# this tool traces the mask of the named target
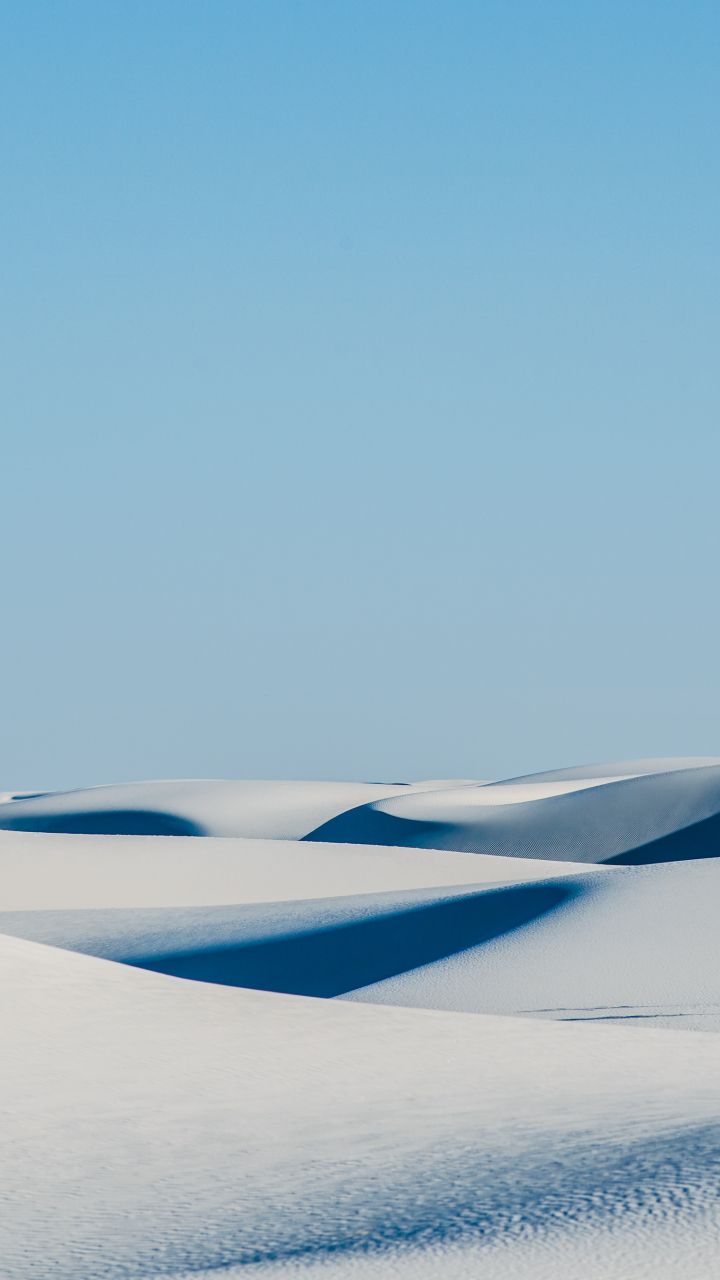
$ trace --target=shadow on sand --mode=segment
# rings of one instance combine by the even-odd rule
[[[646,865],[669,862],[714,858],[720,855],[720,814],[714,814],[709,817],[669,833],[654,840],[604,860],[609,865],[623,865],[627,866]]]
[[[125,835],[164,835],[197,836],[204,834],[203,828],[184,818],[158,811],[125,809],[67,812],[46,815],[18,816],[0,813],[0,829],[60,834]]]
[[[484,889],[421,890],[280,903],[191,908],[89,909],[0,912],[0,932],[184,978],[213,983],[319,997],[336,996],[463,951],[524,926],[568,902],[587,887],[582,881],[564,880]]]
[[[523,926],[563,904],[580,891],[577,885],[547,883],[506,887],[434,902],[357,920],[339,921],[333,925],[254,941],[132,959],[138,966],[190,979],[307,996],[332,997],[433,962],[482,943]]]

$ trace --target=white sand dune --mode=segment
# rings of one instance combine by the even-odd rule
[[[480,858],[466,853],[381,847],[304,843],[288,840],[231,838],[57,835],[0,830],[0,911],[36,909],[181,907],[280,901],[419,888],[539,879],[552,875],[573,875],[597,870],[582,864],[488,856]]]
[[[265,990],[471,1012],[532,1015],[557,1019],[628,1021],[632,1026],[661,1025],[720,1030],[720,861],[705,861],[614,869],[491,886],[475,883],[261,903],[253,902],[172,907],[0,910],[0,932],[188,978]]]
[[[424,889],[300,901],[185,908],[34,911],[0,911],[0,932],[197,980],[296,994],[330,997],[427,966],[509,932],[525,928],[545,913],[561,909],[573,891],[572,882],[546,880],[537,885],[530,881],[498,894],[479,890],[477,886]]]
[[[720,758],[699,758],[633,761],[572,768],[491,783],[445,780],[400,784],[192,780],[125,784],[68,792],[6,798],[0,806],[0,829],[57,833],[244,837],[432,849],[575,862],[638,864],[713,856],[720,851]]]
[[[174,780],[115,784],[65,792],[41,794],[0,793],[0,829],[67,833],[235,837],[299,839],[344,811],[385,798],[416,790],[454,788],[470,785],[456,780],[409,784],[284,781]]]
[[[645,1265],[666,1276],[667,1239],[652,1236],[655,1219],[671,1229],[676,1251],[692,1240],[695,1280],[711,1276],[718,1239],[717,1185],[711,1162],[719,1131],[720,1038],[662,1031],[637,1035],[618,1029],[338,1004],[189,983],[22,941],[2,939],[0,943],[0,1014],[3,1027],[3,1202],[0,1241],[4,1280],[60,1280],[220,1274],[237,1265],[281,1273],[299,1263],[333,1265],[336,1274],[398,1274],[512,1276],[514,1251],[553,1261],[556,1275],[593,1277],[609,1238],[645,1243]]]
[[[701,759],[599,765],[481,785],[467,780],[411,784],[166,782],[7,798],[0,805],[0,999],[3,1142],[0,1158],[0,1275],[3,1280],[135,1280],[227,1276],[448,1280],[715,1280],[719,1248],[720,1079],[720,860],[713,856],[720,803],[720,761]]]
[[[352,998],[428,1008],[542,1016],[556,1019],[622,1021],[638,1027],[650,1024],[720,1030],[720,859],[615,869],[611,872],[562,882],[567,893],[556,908],[539,912],[520,927],[495,933],[482,943],[362,988]],[[512,888],[482,893],[487,900],[496,899],[495,916],[499,919],[517,894]],[[527,893],[542,894],[545,884],[533,884]]]
[[[310,834],[309,839],[461,850],[513,856],[584,862],[613,862],[630,864],[715,856],[720,850],[720,761],[703,759],[631,762],[564,770],[505,782],[393,796],[338,815]]]

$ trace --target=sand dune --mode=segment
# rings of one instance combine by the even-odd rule
[[[184,982],[18,940],[0,939],[0,1012],[4,1033],[4,1177],[0,1248],[6,1280],[176,1276],[255,1264],[273,1272],[326,1261],[349,1275],[369,1267],[422,1266],[425,1275],[511,1275],[514,1246],[522,1255],[530,1241],[567,1276],[601,1274],[592,1266],[609,1234],[646,1240],[645,1262],[663,1265],[665,1240],[653,1254],[652,1218],[672,1224],[676,1246],[690,1233],[700,1259],[718,1245],[716,1183],[711,1162],[718,1136],[720,1038],[668,1032],[639,1035],[617,1029],[329,1003]]]
[[[686,761],[643,761],[563,771],[504,782],[389,797],[338,815],[308,835],[308,839],[462,850],[513,856],[589,862],[634,864],[715,856],[720,850],[720,762],[703,759]]]
[[[300,843],[288,840],[194,837],[143,837],[41,834],[0,830],[0,910],[91,908],[181,907],[281,901],[418,888],[539,879],[551,875],[571,875],[596,870],[583,864],[489,856],[480,858],[464,853],[382,847]]]
[[[289,993],[472,1012],[530,1015],[565,1020],[623,1020],[638,1028],[650,1024],[720,1030],[720,861],[704,861],[619,869],[493,886],[472,884],[288,901],[126,909],[0,910],[0,932],[196,980]]]
[[[7,1280],[134,1280],[286,1275],[322,1280],[449,1280],[715,1280],[720,1239],[718,1193],[720,1031],[720,865],[712,845],[720,806],[720,761],[700,759],[586,766],[493,783],[463,780],[402,784],[167,782],[5,798],[0,806],[0,1021],[3,1029],[0,1275]]]
[[[522,927],[504,930],[467,949],[455,951],[446,958],[384,979],[357,992],[353,998],[425,1007],[539,1016],[556,1019],[622,1021],[639,1028],[649,1024],[720,1030],[720,860],[712,860],[615,869],[612,873],[558,882],[556,888],[561,897],[558,909],[537,912]],[[494,918],[503,918],[503,900],[517,891],[502,889],[481,894],[485,899],[499,899]],[[539,895],[554,882],[529,885],[527,893]]]
[[[720,759],[700,757],[691,759],[645,760],[576,767],[492,783],[448,780],[402,784],[198,780],[137,783],[98,787],[77,791],[6,798],[0,805],[0,829],[54,833],[246,837],[433,849],[577,862],[637,864],[714,856],[720,848]]]
[[[0,829],[91,834],[252,836],[297,839],[344,810],[409,790],[407,785],[322,782],[193,780],[143,782],[102,786],[81,790],[13,798],[8,792],[0,813]]]
[[[428,965],[527,925],[545,913],[560,908],[575,890],[570,880],[523,884],[495,894],[470,889],[446,891],[431,889],[267,904],[125,911],[115,910],[0,912],[0,932],[198,980],[297,994],[330,997]]]

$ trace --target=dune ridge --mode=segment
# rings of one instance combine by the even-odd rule
[[[717,856],[720,851],[720,762],[695,761],[635,762],[561,771],[498,783],[397,796],[374,801],[334,817],[308,835],[306,839],[447,849],[509,856],[629,865]]]
[[[720,760],[700,758],[584,766],[493,782],[458,780],[382,784],[201,781],[124,784],[63,793],[4,793],[0,806],[0,1024],[3,1028],[3,1150],[0,1156],[0,1273],[4,1280],[148,1280],[227,1276],[448,1280],[714,1280],[720,1243],[720,979],[720,864],[714,844],[720,807]]]

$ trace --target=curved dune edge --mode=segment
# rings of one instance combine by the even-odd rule
[[[315,900],[179,910],[119,911],[0,912],[0,932],[185,978],[231,986],[328,998],[411,971],[420,973],[428,966],[527,926],[545,914],[561,909],[580,889],[573,880],[562,878],[495,888],[431,889]]]
[[[79,791],[6,798],[0,806],[0,829],[65,834],[269,838],[431,849],[558,861],[630,865],[710,857],[720,853],[720,759],[700,758],[619,762],[574,768],[496,782],[436,781],[401,784],[198,780],[149,782],[96,787]]]
[[[720,859],[617,869],[610,875],[595,875],[555,882],[565,895],[554,910],[538,911],[519,928],[500,930],[474,945],[346,994],[344,998],[426,1008],[521,1015],[576,1022],[595,1021],[620,1023],[640,1029],[653,1025],[720,1031],[720,936],[717,925],[720,908]],[[528,886],[527,893],[538,892],[550,881]],[[498,890],[500,897],[518,890]]]
[[[186,907],[282,901],[449,886],[524,881],[595,872],[597,868],[581,864],[488,856],[480,858],[457,852],[245,838],[105,836],[32,833],[0,830],[0,910],[34,910]]]
[[[513,883],[450,885],[287,901],[163,907],[0,911],[0,932],[197,981],[301,995],[477,1013],[514,1014],[566,1021],[617,1021],[639,1028],[654,1024],[705,1030],[720,1029],[720,940],[716,926],[720,901],[720,860],[704,861],[529,879]]]
[[[713,856],[720,778],[718,761],[694,760],[595,766],[499,783],[347,784],[155,783],[3,800],[0,810],[0,1017],[3,1030],[0,1272],[4,1280],[183,1280],[255,1275],[337,1280],[650,1280],[714,1280],[720,1248],[717,1172],[720,1149],[720,1025],[720,859]],[[78,827],[74,832],[24,830],[33,825]]]
[[[277,839],[429,849],[557,861],[630,865],[712,857],[720,853],[720,759],[702,758],[615,762],[493,782],[438,780],[410,783],[281,782],[212,780],[164,781],[111,785],[69,792],[6,797],[0,805],[0,829],[65,834]]]
[[[188,779],[151,781],[107,785],[56,793],[32,794],[0,793],[0,829],[72,834],[152,836],[157,835],[298,839],[347,810],[393,796],[423,790],[461,789],[467,782],[437,780],[430,783],[369,783],[308,781]]]
[[[641,1239],[658,1211],[674,1233],[718,1244],[713,1167],[720,1122],[716,1083],[720,1069],[720,1037],[656,1031],[640,1036],[620,1029],[330,1003],[181,981],[27,942],[0,940],[0,1013],[4,1029],[5,1149],[13,1154],[4,1179],[0,1250],[8,1280],[43,1274],[59,1280],[81,1277],[162,1276],[256,1264],[280,1272],[300,1261],[361,1272],[366,1263],[393,1266],[400,1249],[429,1275],[464,1274],[448,1269],[504,1252],[509,1266],[533,1242],[567,1276],[608,1225]]]
[[[720,761],[695,760],[639,761],[568,770],[504,782],[392,796],[340,813],[304,838],[309,839],[445,849],[510,856],[627,865],[713,857],[720,854]]]

